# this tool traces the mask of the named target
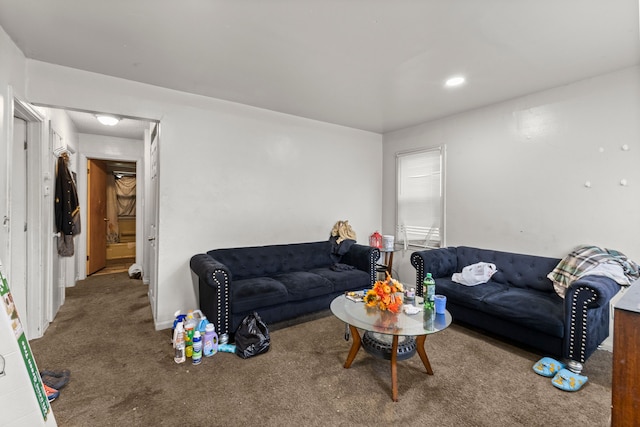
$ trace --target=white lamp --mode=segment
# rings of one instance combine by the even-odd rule
[[[102,124],[108,126],[113,126],[117,124],[120,120],[119,118],[111,115],[99,114],[97,115],[96,116],[97,120]]]

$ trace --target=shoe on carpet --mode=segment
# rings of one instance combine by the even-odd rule
[[[43,384],[47,385],[47,386],[56,390],[60,390],[69,382],[70,376],[70,371],[66,369],[60,371],[46,370],[41,371],[40,373]]]
[[[50,402],[54,400],[59,396],[60,392],[57,390],[50,387],[45,384],[43,384],[44,389],[46,393],[49,402]]]
[[[565,391],[577,391],[588,381],[588,377],[574,373],[567,369],[561,369],[554,377],[552,380],[552,383],[555,387]]]
[[[552,377],[561,370],[565,368],[564,364],[550,357],[544,357],[533,365],[533,370],[540,375],[547,377]]]

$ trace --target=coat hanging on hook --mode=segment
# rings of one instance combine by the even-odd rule
[[[64,152],[59,156],[57,168],[55,192],[55,206],[54,208],[57,231],[61,233],[58,239],[58,253],[62,256],[72,256],[74,252],[73,236],[80,233],[80,209],[75,182],[67,166],[68,160],[68,153]]]

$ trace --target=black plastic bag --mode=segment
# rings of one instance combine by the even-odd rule
[[[267,352],[270,346],[270,338],[267,326],[260,317],[257,312],[253,313],[245,317],[235,332],[235,336],[236,354],[244,359],[258,355]]]

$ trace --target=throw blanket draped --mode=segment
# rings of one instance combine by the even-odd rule
[[[563,297],[571,283],[583,276],[590,274],[596,274],[596,270],[611,278],[621,285],[629,285],[633,281],[640,278],[640,268],[637,263],[629,259],[622,253],[618,251],[594,246],[579,246],[561,260],[552,272],[546,276],[552,281],[557,294]],[[614,267],[612,268],[601,268],[603,267]]]

